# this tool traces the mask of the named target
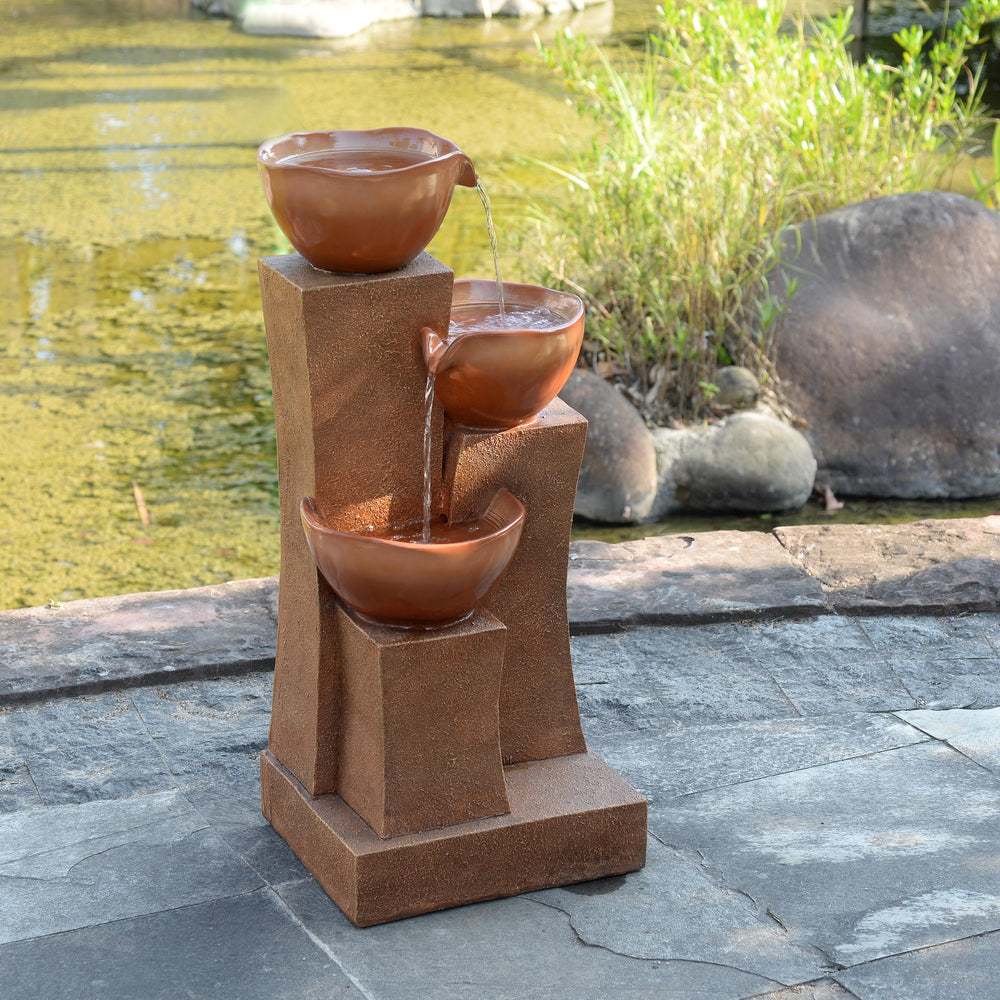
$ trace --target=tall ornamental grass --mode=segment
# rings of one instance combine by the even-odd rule
[[[764,379],[773,378],[772,361],[781,312],[767,284],[782,228],[821,212],[875,196],[940,186],[986,120],[974,56],[988,22],[1000,15],[1000,0],[970,0],[946,30],[935,36],[916,25],[895,36],[903,52],[899,66],[854,61],[849,52],[850,9],[818,23],[786,19],[782,0],[667,0],[641,54],[606,49],[567,33],[540,53],[545,63],[560,76],[579,110],[593,119],[592,141],[566,145],[566,163],[544,165],[561,179],[560,192],[537,204],[524,246],[540,281],[575,290],[584,297],[589,310],[586,359],[604,372],[611,370],[650,420],[661,423],[702,418],[710,407],[713,373],[719,363],[744,363]]]

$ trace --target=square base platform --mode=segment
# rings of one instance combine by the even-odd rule
[[[583,753],[515,765],[504,769],[511,812],[505,815],[466,822],[434,830],[382,839],[335,793],[313,798],[268,750],[261,754],[263,814],[349,919],[358,926],[368,926],[436,910],[638,870],[645,864],[647,801],[599,757]]]

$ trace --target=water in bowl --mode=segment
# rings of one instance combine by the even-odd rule
[[[427,524],[422,520],[409,522],[398,526],[389,525],[374,529],[366,533],[375,538],[417,544],[445,544],[470,541],[483,534],[483,525],[477,521],[450,524],[442,520],[435,520]]]
[[[327,149],[306,151],[292,154],[277,161],[283,166],[295,166],[314,167],[338,171],[343,173],[366,174],[400,169],[427,161],[432,158],[422,151],[380,148],[371,148],[333,150]]]
[[[469,333],[510,330],[527,330],[546,331],[556,329],[566,324],[566,318],[554,311],[541,306],[523,306],[509,303],[501,310],[495,302],[481,302],[455,308],[452,312],[449,330],[449,338]]]

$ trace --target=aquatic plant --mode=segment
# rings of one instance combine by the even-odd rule
[[[525,259],[536,261],[535,280],[575,290],[585,298],[589,314],[585,359],[599,371],[613,374],[650,420],[662,423],[701,417],[708,409],[717,364],[738,361],[773,383],[772,356],[782,314],[767,279],[775,263],[778,235],[788,225],[836,207],[876,196],[941,186],[985,122],[979,73],[969,60],[991,20],[1000,16],[1000,0],[971,0],[938,36],[914,25],[895,35],[902,52],[898,66],[869,58],[859,64],[849,54],[851,9],[823,21],[786,20],[783,0],[667,0],[640,53],[609,49],[565,32],[553,46],[538,46],[543,62],[560,77],[577,109],[594,123],[585,142],[565,140],[566,162],[542,164],[560,180],[559,191],[537,202],[524,238]]]

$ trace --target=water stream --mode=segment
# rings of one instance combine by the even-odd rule
[[[494,270],[496,279],[498,310],[501,329],[506,326],[504,292],[498,244],[489,195],[485,184],[481,178],[477,178],[476,188],[485,212],[486,225],[488,238],[493,258]]]
[[[434,387],[435,377],[433,372],[429,371],[427,377],[424,404],[423,467],[423,500],[421,541],[426,544],[431,540],[432,496],[432,459],[433,451],[432,420],[434,400]]]

